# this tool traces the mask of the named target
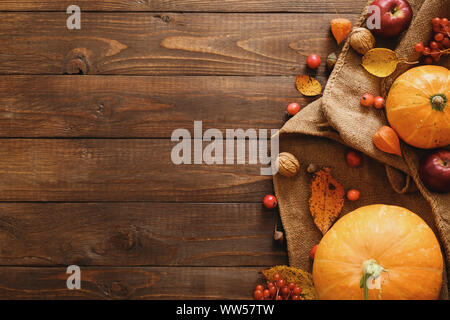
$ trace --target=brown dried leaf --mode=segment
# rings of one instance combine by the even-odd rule
[[[310,209],[314,222],[323,235],[328,231],[339,215],[344,204],[345,191],[342,185],[332,177],[330,168],[324,168],[315,174],[311,184],[311,189],[312,193],[309,202]]]
[[[314,300],[318,299],[314,288],[313,279],[311,274],[307,272],[297,268],[286,266],[276,266],[269,269],[262,270],[262,273],[266,280],[272,282],[273,280],[273,276],[278,273],[285,281],[289,282],[293,282],[302,289],[301,297],[305,300]]]
[[[300,75],[302,76],[297,76],[296,81],[296,85],[299,92],[306,96],[315,96],[321,94],[322,90],[322,87],[320,83],[314,78],[307,75]]]

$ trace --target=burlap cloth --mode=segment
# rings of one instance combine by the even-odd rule
[[[432,193],[425,188],[418,177],[419,159],[424,151],[402,144],[403,158],[386,154],[375,148],[372,142],[372,136],[382,125],[386,125],[387,121],[383,110],[361,107],[359,101],[361,96],[366,92],[386,96],[392,81],[409,66],[401,65],[394,75],[381,81],[364,70],[361,65],[361,56],[351,49],[347,41],[326,86],[322,98],[310,104],[286,123],[279,133],[280,143],[280,151],[290,152],[298,158],[303,167],[298,175],[291,179],[278,175],[274,175],[274,185],[279,204],[281,219],[285,230],[290,264],[311,271],[311,263],[309,259],[309,250],[322,239],[322,235],[313,223],[308,206],[311,176],[306,172],[306,168],[310,163],[331,167],[334,176],[346,189],[355,188],[361,191],[361,199],[355,202],[346,201],[341,216],[361,206],[379,203],[397,205],[407,208],[421,216],[434,231],[440,240],[445,257],[446,265],[449,266],[450,244],[450,194],[440,194]],[[449,16],[449,0],[408,0],[414,11],[414,17],[410,28],[396,43],[395,49],[400,56],[410,61],[417,60],[418,54],[413,51],[413,44],[419,41],[428,42],[431,36],[430,27],[432,16]],[[351,168],[346,164],[345,155],[350,147],[365,153],[363,166],[359,168]],[[447,278],[448,268],[446,268],[441,295],[442,299],[448,299]],[[364,24],[364,10],[358,25]],[[448,58],[441,63],[449,68]],[[385,46],[381,41],[377,46]]]

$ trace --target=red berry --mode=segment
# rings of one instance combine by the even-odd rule
[[[429,43],[431,49],[438,49],[439,47],[438,43],[434,41],[431,41],[430,44]]]
[[[279,289],[280,288],[284,287],[286,282],[285,281],[284,279],[280,279],[277,281],[277,285]]]
[[[254,298],[255,300],[259,300],[263,298],[263,292],[260,290],[255,290],[254,293]]]
[[[269,296],[271,295],[269,290],[267,289],[266,288],[263,292],[263,297],[267,299],[267,298],[271,297]]]
[[[299,112],[301,108],[299,104],[297,103],[292,103],[288,105],[286,111],[287,109],[287,113],[291,116],[293,116]]]
[[[349,151],[346,155],[346,159],[347,163],[350,167],[358,167],[361,165],[362,161],[362,156],[361,154],[357,152],[352,150],[353,151]]]
[[[267,285],[268,289],[269,288],[274,286],[273,282],[268,282]]]
[[[290,288],[289,290],[288,286],[284,286],[281,288],[281,292],[283,296],[287,296],[290,292]]]
[[[442,42],[444,38],[444,34],[440,33],[436,33],[438,34],[435,34],[434,39],[438,42]]]
[[[318,245],[315,245],[310,251],[309,255],[312,260],[316,259],[315,258],[315,256],[318,246]]]
[[[422,53],[424,48],[424,47],[423,43],[416,43],[414,47],[415,51],[419,53]]]
[[[431,51],[430,47],[424,47],[423,54],[424,55],[428,55],[432,52]]]
[[[444,47],[446,48],[450,48],[450,40],[447,36],[446,38],[444,38],[442,42],[441,42]]]
[[[277,200],[275,196],[271,195],[266,195],[263,200],[263,202],[264,206],[268,209],[272,209],[276,207],[277,205]]]
[[[441,23],[441,19],[438,17],[434,17],[432,20],[432,25],[435,26],[439,26]]]
[[[447,18],[442,18],[440,22],[441,25],[445,27],[446,26],[448,25],[448,21],[449,22]]]
[[[372,107],[374,103],[374,96],[371,94],[367,93],[363,95],[360,100],[362,106],[368,107]]]
[[[295,295],[300,295],[302,291],[300,287],[299,288],[298,286],[294,288],[293,293]]]
[[[292,300],[300,300],[300,296],[296,295],[293,295],[292,298]]]
[[[347,192],[347,196],[348,200],[353,201],[357,201],[360,197],[360,193],[359,191],[355,189],[352,189]]]
[[[384,108],[385,104],[385,99],[383,97],[379,96],[377,96],[374,100],[374,106],[376,109],[380,109]]]
[[[440,50],[436,49],[433,49],[430,54],[432,56],[430,57],[436,58],[434,57],[440,56],[441,52],[440,54]]]
[[[433,25],[433,26],[432,28],[435,33],[441,32],[442,31],[442,27],[439,25]]]
[[[263,291],[264,289],[265,288],[261,285],[257,285],[255,290]]]
[[[277,273],[278,274],[274,274],[273,279],[275,282],[276,282],[281,279],[281,276]]]
[[[296,286],[294,282],[290,282],[288,285],[288,288],[291,290],[293,290],[295,287]]]
[[[426,57],[424,60],[424,64],[428,65],[433,64],[433,59],[430,57]]]
[[[276,298],[276,300],[283,300],[283,299],[279,294]]]
[[[307,64],[309,68],[314,69],[318,68],[319,67],[321,63],[321,59],[318,55],[314,54],[312,54],[308,56],[307,60]]]
[[[439,62],[441,57],[440,55],[434,55],[436,56],[432,56],[432,58],[435,62]]]
[[[269,288],[269,293],[270,291],[271,296],[275,296],[277,291],[276,287],[274,286]]]

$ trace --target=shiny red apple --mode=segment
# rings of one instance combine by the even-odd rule
[[[443,193],[450,192],[450,151],[441,149],[427,155],[422,159],[420,167],[420,176],[425,186],[429,189],[433,191]]]
[[[372,33],[379,36],[387,38],[397,36],[408,28],[411,22],[413,16],[413,12],[411,7],[406,0],[375,0],[372,4],[372,6],[378,6],[380,9],[380,28],[371,28],[369,22],[374,20],[369,19],[372,14],[376,14],[376,12],[374,13],[369,10],[368,12],[368,26]]]

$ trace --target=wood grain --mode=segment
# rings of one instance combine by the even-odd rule
[[[260,202],[262,195],[272,191],[272,176],[261,176],[260,165],[239,164],[209,165],[204,164],[176,165],[171,162],[171,150],[178,142],[157,139],[147,140],[129,140],[73,139],[69,140],[41,139],[7,139],[0,142],[0,201],[146,201],[169,202]]]
[[[188,13],[184,14],[172,13],[168,14],[134,13],[84,13],[81,30],[67,30],[66,25],[66,14],[61,12],[49,13],[0,13],[1,22],[0,31],[0,74],[107,74],[140,75],[296,75],[310,72],[305,65],[306,56],[313,52],[325,58],[328,54],[337,49],[336,43],[330,32],[329,22],[336,14],[214,14]],[[347,17],[355,21],[358,16],[350,13]],[[318,71],[324,74],[324,63]]]
[[[260,268],[234,267],[218,268],[188,267],[138,267],[134,268],[94,267],[81,267],[81,290],[68,290],[66,286],[68,275],[65,268],[0,267],[0,299],[184,299],[251,299],[254,288],[261,281]]]
[[[286,249],[272,240],[274,216],[260,204],[205,204],[121,203],[0,203],[0,265],[33,266],[75,265],[90,266],[252,266],[287,264]]]
[[[187,77],[97,76],[0,76],[0,137],[86,137],[169,138],[175,129],[182,128],[191,129],[195,120],[202,120],[204,129],[216,128],[224,132],[228,129],[280,129],[286,120],[285,109],[288,103],[296,101],[304,106],[313,99],[301,97],[295,87],[295,77],[217,77],[201,76]],[[322,84],[326,83],[326,77],[319,77]]]
[[[355,1],[343,0],[330,0],[326,1],[304,0],[300,1],[284,0],[179,0],[174,1],[160,0],[104,0],[100,1],[84,0],[77,0],[76,3],[84,11],[181,11],[214,12],[320,12],[343,13],[347,12],[358,13],[358,9],[355,5]],[[0,10],[25,11],[65,11],[68,6],[75,3],[71,0],[60,0],[56,1],[46,0],[29,0],[25,1],[9,0],[2,0],[0,3]],[[364,1],[359,0],[357,1],[363,3]]]

